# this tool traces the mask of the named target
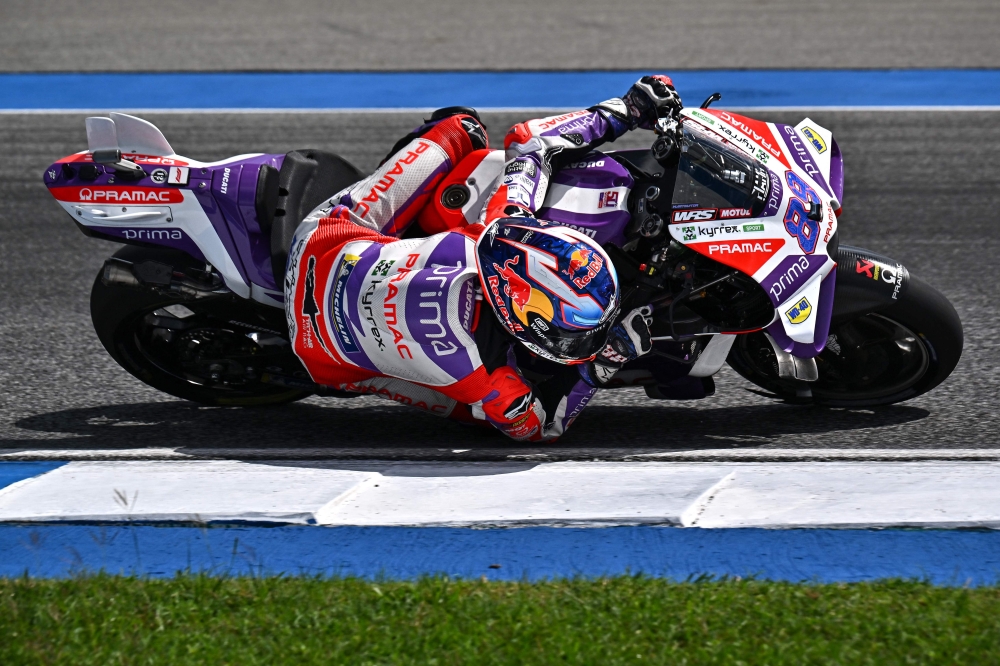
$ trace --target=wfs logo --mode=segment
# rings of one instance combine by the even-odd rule
[[[704,221],[714,220],[717,212],[717,209],[693,209],[691,210],[681,210],[673,212],[673,223],[681,222]]]

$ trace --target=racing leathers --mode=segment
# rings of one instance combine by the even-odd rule
[[[551,173],[564,160],[585,153],[637,126],[648,126],[657,104],[634,86],[624,98],[615,98],[586,110],[530,121],[513,126],[505,140],[505,170],[477,223],[421,238],[399,238],[418,219],[440,180],[468,154],[487,145],[485,129],[475,116],[463,112],[437,119],[417,129],[372,175],[337,194],[299,225],[290,250],[285,281],[286,312],[293,348],[316,383],[346,391],[375,394],[459,420],[488,422],[511,438],[526,441],[553,440],[562,434],[619,366],[650,348],[648,329],[638,311],[629,314],[611,334],[608,346],[592,361],[565,366],[533,356],[506,333],[483,296],[477,270],[476,241],[497,219],[532,216],[543,202]]]

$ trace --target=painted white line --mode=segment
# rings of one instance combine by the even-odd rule
[[[158,447],[156,448],[132,449],[61,449],[57,448],[45,449],[22,449],[8,450],[0,454],[0,460],[57,460],[61,461],[90,460],[180,460],[192,458],[189,454],[180,452],[175,448]]]
[[[436,107],[360,108],[128,108],[109,107],[105,108],[76,109],[72,108],[19,109],[15,108],[0,109],[0,115],[11,114],[25,115],[44,114],[105,114],[110,111],[132,114],[362,114],[431,113]],[[1000,105],[921,105],[899,106],[828,105],[808,106],[728,106],[720,103],[717,107],[739,112],[938,112],[1000,112]],[[477,111],[493,113],[560,113],[575,109],[575,107],[477,107]]]
[[[258,521],[288,523],[307,523],[315,521],[315,512],[372,475],[366,472],[266,465],[227,461],[159,462],[74,462],[42,475],[0,497],[0,520],[9,522],[68,521]]]
[[[806,449],[726,448],[722,449],[681,450],[646,453],[630,453],[612,454],[606,451],[601,454],[610,460],[625,460],[629,462],[796,462],[855,461],[888,462],[913,461],[1000,461],[1000,449]],[[185,448],[181,451],[171,448],[109,449],[75,449],[49,448],[4,450],[0,455],[0,460],[21,461],[49,460],[72,461],[233,459],[247,461],[273,461],[311,460],[335,462],[338,457],[327,448]],[[510,461],[545,463],[575,455],[593,460],[594,454],[583,451],[503,455],[503,449],[441,449],[424,453],[451,460],[460,460],[470,453],[474,457],[478,451],[488,452],[491,458],[502,456]],[[403,451],[412,454],[412,449],[383,449],[383,455],[395,455]],[[412,464],[425,464],[429,461],[416,460]],[[376,449],[367,449],[371,453],[378,453]],[[361,451],[351,450],[355,455]]]
[[[629,461],[728,462],[820,462],[845,461],[878,462],[938,461],[1000,461],[1000,449],[785,449],[741,448],[737,449],[711,449],[629,454],[625,456]]]

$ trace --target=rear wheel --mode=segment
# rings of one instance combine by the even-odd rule
[[[96,332],[106,349],[119,365],[146,384],[176,397],[210,405],[254,406],[286,403],[310,396],[310,378],[292,351],[288,341],[283,313],[280,309],[254,304],[227,294],[193,299],[148,288],[104,283],[100,274],[94,284],[91,295],[91,313]],[[157,261],[178,268],[203,266],[185,254],[163,249],[127,246],[115,253],[114,257],[130,262]]]
[[[857,407],[893,404],[916,397],[936,387],[953,371],[960,358],[963,345],[962,326],[957,314],[945,297],[924,282],[910,275],[909,289],[902,301],[880,312],[864,314],[832,323],[826,349],[816,358],[819,380],[807,384],[779,378],[777,357],[763,332],[739,336],[728,358],[729,364],[744,378],[782,398],[800,403],[803,387],[808,386],[814,402],[831,406]]]

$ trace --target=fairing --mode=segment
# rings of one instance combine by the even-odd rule
[[[108,166],[94,164],[91,151],[84,151],[61,159],[47,169],[43,178],[51,194],[88,234],[119,242],[153,244],[180,250],[213,265],[233,293],[279,307],[282,303],[282,293],[273,276],[268,239],[257,220],[255,198],[259,173],[264,164],[279,170],[284,155],[252,154],[237,156],[219,162],[205,163],[176,155],[156,128],[144,120],[114,113],[111,118],[88,118],[88,142],[92,149],[115,148],[104,144],[115,141],[125,158],[143,167],[144,175],[134,180]]]
[[[748,273],[766,290],[775,308],[775,318],[766,330],[782,348],[799,357],[814,357],[825,347],[835,292],[834,262],[826,248],[836,232],[843,180],[839,150],[828,131],[807,119],[797,127],[758,121],[722,110],[687,109],[682,112],[687,144],[720,144],[725,151],[738,151],[753,168],[767,174],[767,183],[755,182],[755,187],[766,187],[760,211],[737,220],[739,209],[750,208],[736,201],[736,211],[677,200],[669,229],[673,239],[710,258]],[[810,219],[808,209],[818,203],[820,220]]]

